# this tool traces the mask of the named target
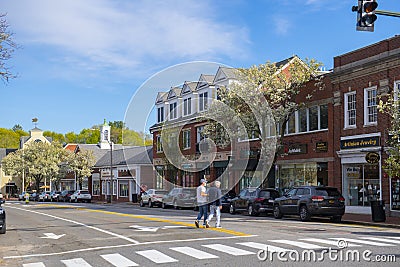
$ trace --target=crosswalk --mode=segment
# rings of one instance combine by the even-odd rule
[[[154,249],[142,250],[138,249],[137,251],[129,253],[129,256],[116,253],[99,255],[104,262],[103,266],[107,266],[107,261],[110,266],[121,267],[136,266],[154,264],[175,263],[181,261],[186,257],[199,260],[214,260],[226,256],[241,256],[256,255],[259,250],[267,250],[271,252],[289,252],[301,249],[310,249],[319,250],[331,247],[337,249],[339,243],[345,248],[369,246],[378,247],[391,247],[400,245],[400,236],[361,236],[356,238],[339,238],[335,237],[327,238],[301,238],[297,240],[288,240],[284,239],[268,240],[264,243],[254,242],[242,242],[230,243],[229,245],[217,243],[213,244],[195,244],[191,246],[175,246],[158,250]],[[89,267],[97,265],[91,265],[89,261],[82,258],[72,258],[59,261],[66,267]],[[46,267],[45,262],[24,263],[22,267]]]

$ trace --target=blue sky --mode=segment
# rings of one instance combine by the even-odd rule
[[[259,1],[237,0],[204,1],[188,0],[142,0],[1,0],[0,13],[6,13],[10,28],[15,33],[14,39],[20,46],[8,64],[19,77],[6,84],[0,83],[1,98],[0,111],[0,127],[10,128],[19,123],[26,131],[33,127],[31,120],[35,117],[39,118],[38,128],[62,133],[75,132],[102,123],[104,118],[110,121],[125,120],[126,111],[134,105],[135,110],[128,126],[132,129],[144,131],[150,123],[145,121],[149,114],[147,107],[154,103],[157,91],[165,91],[177,83],[198,79],[201,73],[214,74],[219,64],[236,67],[245,67],[270,61],[279,61],[296,54],[302,58],[314,58],[322,62],[327,69],[333,68],[333,57],[396,35],[400,25],[400,18],[379,16],[375,24],[375,32],[359,32],[355,30],[356,14],[351,11],[351,6],[356,5],[357,0],[269,0]],[[387,0],[378,0],[380,10],[400,11],[399,1]],[[214,62],[209,64],[181,64],[192,62]],[[165,69],[175,70],[174,74],[166,75]],[[171,67],[179,64],[188,68]],[[136,94],[141,89],[141,98]]]

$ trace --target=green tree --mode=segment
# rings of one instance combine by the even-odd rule
[[[12,129],[14,132],[18,131],[22,131],[23,129],[23,127],[21,125],[17,124],[15,125],[14,125]]]
[[[3,82],[7,83],[11,78],[15,78],[17,76],[12,73],[10,69],[6,64],[9,59],[11,59],[12,55],[14,51],[17,47],[17,44],[13,41],[12,36],[13,38],[13,34],[9,29],[9,25],[6,19],[6,14],[0,14],[0,76],[3,81]]]
[[[87,129],[87,128],[81,130],[81,132],[77,135],[76,142],[76,143],[89,144],[96,144],[99,142],[100,138],[100,131],[98,128],[92,127],[91,129]]]
[[[65,134],[65,139],[66,143],[78,143],[78,136],[73,132],[69,132]]]
[[[47,137],[51,137],[53,141],[56,141],[62,144],[65,143],[66,140],[64,135],[62,134],[51,131],[45,131],[44,130],[43,135]]]
[[[3,128],[0,128],[0,147],[3,148],[18,148],[19,146],[19,134],[11,130]]]

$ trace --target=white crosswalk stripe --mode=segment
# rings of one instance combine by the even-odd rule
[[[375,237],[361,237],[362,239],[366,239],[374,241],[383,242],[393,243],[396,244],[400,244],[400,240],[396,240],[380,237],[381,238]]]
[[[23,267],[45,267],[44,263],[42,262],[35,262],[37,263],[33,263],[23,264]]]
[[[400,241],[400,237],[398,236],[394,237],[396,236],[387,236],[387,238],[395,239],[399,239]]]
[[[330,240],[315,238],[305,238],[303,239],[298,239],[300,240],[312,242],[325,244],[330,245],[337,248],[338,246],[338,241]],[[361,247],[361,245],[354,244],[348,243],[347,246],[350,247]]]
[[[113,254],[110,254],[100,255],[101,257],[113,265],[117,267],[124,267],[139,266],[138,264],[123,256],[117,253]]]
[[[292,250],[283,248],[270,245],[260,243],[252,242],[244,242],[240,243],[237,243],[237,244],[253,248],[260,250],[266,250],[272,252],[285,252],[294,251]]]
[[[87,263],[84,259],[80,258],[74,258],[76,259],[62,260],[61,259],[62,264],[63,262],[65,266],[70,267],[91,267],[91,265]]]
[[[194,248],[188,247],[172,247],[174,248],[170,248],[170,249],[184,254],[195,258],[198,259],[206,259],[219,258],[218,256],[202,251]]]
[[[253,252],[248,251],[241,249],[221,244],[212,244],[210,245],[201,245],[205,247],[206,247],[222,252],[232,255],[236,256],[249,255],[256,254]]]
[[[356,239],[346,238],[331,238],[329,239],[338,240],[343,240],[347,242],[358,243],[367,245],[378,246],[394,246],[396,245],[386,243],[378,242],[369,241]]]
[[[270,240],[268,241],[279,243],[295,246],[306,249],[324,249],[327,247],[323,247],[318,245],[302,242],[289,240]]]
[[[179,261],[163,253],[156,250],[144,250],[146,251],[141,251],[135,252],[142,256],[147,258],[155,263],[166,263],[177,262]]]

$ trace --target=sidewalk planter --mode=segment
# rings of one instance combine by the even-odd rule
[[[386,220],[386,216],[384,206],[384,201],[371,201],[371,207],[372,221],[377,222],[385,222]]]

